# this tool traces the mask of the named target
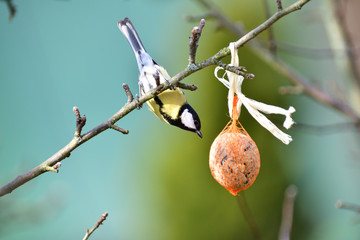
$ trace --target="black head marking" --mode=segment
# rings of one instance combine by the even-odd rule
[[[154,97],[155,102],[160,106],[160,113],[169,124],[173,125],[185,130],[190,131],[197,133],[201,138],[202,136],[202,135],[200,131],[201,129],[201,124],[199,116],[197,114],[193,108],[188,104],[187,103],[183,105],[180,109],[178,114],[175,119],[170,116],[164,112],[162,110],[163,104],[157,95],[156,97]],[[181,117],[181,116],[186,109],[192,116],[194,121],[194,124],[196,129],[190,128],[183,123]]]

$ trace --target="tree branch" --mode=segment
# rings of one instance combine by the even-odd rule
[[[240,75],[247,79],[251,79],[255,78],[255,75],[251,73],[244,73],[247,71],[245,67],[239,66],[232,66],[224,63],[220,61],[218,61],[217,64],[219,66],[226,70],[234,73],[238,75]]]
[[[279,240],[290,240],[290,236],[292,227],[293,219],[294,207],[295,199],[297,195],[297,187],[294,185],[290,185],[285,191],[285,193],[282,212],[282,218],[281,225],[279,233]]]
[[[119,132],[124,134],[128,134],[129,132],[129,130],[126,130],[121,128],[116,125],[111,125],[111,128]]]
[[[346,12],[342,12],[343,8],[340,7],[340,1],[338,2],[328,2],[327,4],[333,9],[334,13],[328,13],[331,17],[331,26],[328,22],[332,31],[328,31],[333,39],[337,39],[334,45],[339,46],[345,46],[346,50],[345,58],[341,58],[345,66],[342,66],[347,73],[348,71],[351,77],[359,88],[360,84],[360,74],[358,70],[356,65],[356,61],[358,57],[356,50],[356,45],[352,36],[352,32],[353,30],[348,27],[346,23]],[[334,33],[330,32],[340,33],[335,38]]]
[[[335,204],[336,208],[337,208],[350,210],[360,214],[360,205],[358,204],[348,203],[344,203],[344,202],[340,200]]]
[[[86,233],[83,239],[83,240],[87,240],[91,235],[99,226],[103,224],[103,223],[106,219],[108,215],[108,213],[106,212],[102,214],[100,218],[95,225],[90,231],[87,229],[86,228]]]
[[[136,99],[129,102],[129,93],[128,96],[128,101],[121,109],[108,119],[84,134],[81,134],[81,129],[76,130],[76,135],[68,144],[48,159],[25,174],[19,176],[9,183],[0,188],[0,197],[10,193],[16,188],[46,172],[57,163],[70,156],[70,153],[83,144],[97,135],[110,128],[113,128],[114,124],[135,109],[140,105],[153,98],[167,89],[177,85],[179,81],[180,81],[192,74],[202,69],[212,65],[218,65],[220,60],[221,59],[230,54],[230,48],[225,47],[211,57],[199,63],[188,66],[184,70],[173,76],[171,80],[162,84],[157,88]],[[274,14],[272,17],[256,28],[245,35],[236,42],[236,46],[238,47],[242,46],[284,16],[294,11],[298,10],[310,0],[300,0],[287,8]],[[78,132],[80,136],[76,136]]]
[[[274,56],[276,53],[277,47],[274,40],[274,33],[272,27],[269,27],[268,32],[269,50]],[[269,5],[268,0],[263,0],[263,3],[265,11],[265,15],[267,19],[270,17],[270,9]],[[281,1],[282,0],[277,0],[278,8],[279,12],[280,11],[282,10]]]
[[[16,8],[12,1],[13,0],[5,0],[6,3],[9,11],[9,21],[11,21],[15,15],[16,11]]]
[[[261,239],[260,234],[260,232],[256,221],[248,205],[245,197],[243,192],[240,192],[237,197],[237,202],[239,207],[242,212],[243,216],[245,220],[248,225],[250,231],[252,235],[254,240],[258,240]]]
[[[75,112],[76,120],[76,126],[75,130],[74,137],[77,137],[76,138],[80,136],[82,129],[85,126],[86,122],[86,116],[84,115],[80,116],[80,112],[78,108],[79,107],[74,106],[73,109],[74,114]]]
[[[193,91],[197,90],[198,88],[197,86],[192,84],[190,85],[191,84],[187,84],[180,82],[178,82],[176,86],[180,88],[188,90]]]
[[[195,64],[195,60],[197,48],[198,48],[198,44],[202,31],[202,30],[205,25],[205,19],[201,19],[199,25],[199,26],[194,27],[191,31],[191,35],[189,39],[189,65],[194,64]]]
[[[124,83],[123,86],[123,87],[128,98],[127,104],[128,103],[132,102],[134,98],[132,92],[131,92],[129,87],[128,84]]]
[[[277,6],[279,11],[283,10],[282,4],[281,0],[276,0]]]

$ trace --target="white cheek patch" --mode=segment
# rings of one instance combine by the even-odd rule
[[[185,109],[181,115],[181,122],[187,127],[191,129],[196,129],[196,127],[194,121],[193,116],[189,111],[188,109]]]

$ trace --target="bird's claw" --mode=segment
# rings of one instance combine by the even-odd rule
[[[161,84],[157,86],[155,90],[155,94],[157,95],[161,93],[161,90],[164,86],[165,85]]]
[[[175,90],[177,88],[167,80],[165,81],[169,84],[170,88],[168,89],[172,90]]]

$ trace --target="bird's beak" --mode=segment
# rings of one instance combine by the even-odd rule
[[[203,138],[202,134],[200,130],[197,130],[196,133],[200,138]]]

